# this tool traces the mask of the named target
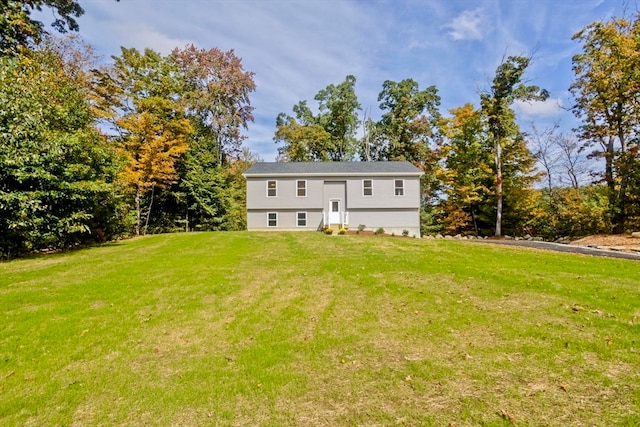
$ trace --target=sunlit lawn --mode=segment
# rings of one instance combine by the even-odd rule
[[[640,262],[553,253],[464,242],[376,236],[329,236],[319,233],[238,233],[179,234],[152,236],[81,251],[0,264],[0,426],[173,425],[319,426],[324,425],[640,425]]]

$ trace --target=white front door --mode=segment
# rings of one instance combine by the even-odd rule
[[[341,212],[341,199],[331,199],[329,202],[329,224],[341,224],[340,212]]]

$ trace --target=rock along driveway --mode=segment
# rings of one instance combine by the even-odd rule
[[[544,242],[521,240],[501,240],[486,239],[482,240],[473,240],[469,242],[477,242],[513,246],[526,247],[544,250],[596,256],[607,257],[622,259],[628,259],[640,261],[640,254],[636,254],[624,252],[619,252],[611,250],[598,249],[589,247],[563,244],[548,242]]]

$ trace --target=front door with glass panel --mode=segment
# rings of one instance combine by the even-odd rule
[[[329,202],[329,224],[340,224],[341,222],[340,216],[341,206],[341,200],[339,199],[331,199]]]

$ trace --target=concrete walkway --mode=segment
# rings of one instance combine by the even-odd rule
[[[506,240],[481,239],[477,240],[469,240],[469,242],[476,242],[480,243],[513,246],[526,247],[544,250],[579,254],[622,259],[627,259],[640,261],[640,254],[621,252],[610,250],[599,249],[581,246],[563,244],[548,242],[531,241],[523,240]]]

